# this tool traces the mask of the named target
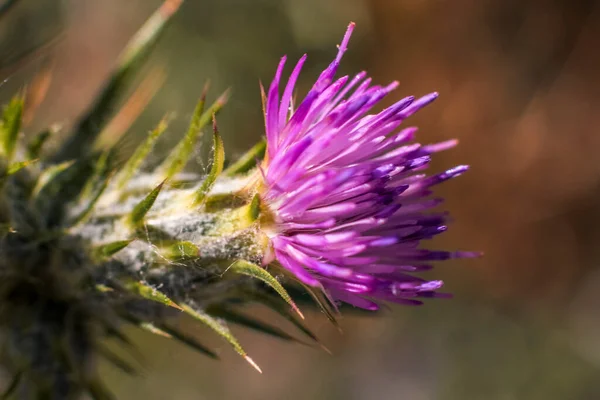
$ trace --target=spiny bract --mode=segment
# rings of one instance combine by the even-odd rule
[[[316,336],[302,323],[303,316],[288,292],[308,294],[334,324],[338,311],[329,294],[362,307],[362,297],[352,297],[347,286],[362,278],[393,279],[368,269],[362,275],[343,263],[344,247],[332,242],[336,222],[348,227],[354,220],[347,215],[341,222],[329,215],[322,227],[304,196],[322,187],[308,185],[317,174],[306,170],[295,179],[279,180],[273,175],[302,170],[290,153],[284,155],[285,138],[267,114],[267,138],[224,170],[224,148],[214,118],[227,100],[226,92],[207,107],[205,90],[194,112],[188,131],[164,161],[149,173],[142,170],[143,162],[167,127],[167,118],[160,122],[122,166],[115,161],[116,144],[104,151],[96,150],[124,92],[181,2],[177,0],[166,1],[140,30],[123,53],[112,76],[88,112],[82,116],[64,142],[48,155],[43,146],[51,131],[45,131],[26,142],[20,140],[23,112],[28,111],[24,93],[16,96],[5,108],[0,123],[0,327],[2,342],[1,364],[15,377],[3,396],[30,399],[75,399],[86,393],[95,399],[111,398],[110,392],[101,384],[94,367],[95,357],[102,356],[128,373],[135,370],[103,345],[103,339],[114,339],[127,348],[132,345],[120,329],[127,323],[158,335],[174,338],[213,358],[218,355],[173,323],[175,317],[186,316],[212,329],[259,371],[227,327],[230,321],[286,340],[295,339],[282,330],[243,313],[241,308],[250,303],[266,304],[318,344]],[[213,162],[206,177],[182,172],[205,126],[213,122]],[[407,281],[401,297],[430,295],[438,286],[421,288],[400,272],[393,282]],[[271,103],[276,96],[270,92],[266,111],[273,111],[279,125],[286,122],[291,90],[286,90],[280,110]],[[337,266],[327,267],[316,250],[320,237],[328,247],[329,263],[336,254]],[[388,182],[392,170],[362,168],[361,175],[377,174],[378,183]],[[429,225],[413,224],[411,235],[421,235],[436,217],[430,217]],[[322,123],[315,115],[297,127],[309,129]],[[329,192],[328,201],[353,199],[341,192]],[[358,107],[351,113],[347,108],[335,109],[348,118],[367,109]],[[301,112],[312,112],[302,103],[290,120],[290,125]],[[381,183],[377,193],[399,191],[397,186],[386,189]],[[331,183],[343,187],[337,168]],[[363,242],[354,235],[348,251]],[[329,93],[326,85],[320,79],[319,93]],[[404,230],[403,240],[419,241]],[[296,200],[288,199],[292,189],[298,191]],[[265,156],[265,161],[257,168],[256,160]],[[295,210],[288,201],[300,204]],[[340,280],[339,273],[351,271]],[[332,147],[319,147],[331,153]]]

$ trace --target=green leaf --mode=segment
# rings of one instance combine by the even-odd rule
[[[218,355],[207,347],[199,342],[194,338],[185,334],[174,328],[164,324],[160,324],[159,329],[164,333],[195,350],[204,354],[214,359],[219,359]]]
[[[166,117],[161,120],[156,128],[150,132],[148,136],[138,147],[132,156],[128,160],[119,174],[116,179],[116,187],[121,190],[132,177],[133,177],[140,167],[143,161],[150,151],[151,151],[159,137],[164,133],[168,125],[168,120]]]
[[[85,222],[91,215],[98,201],[104,192],[112,176],[112,173],[103,179],[99,184],[99,186],[93,194],[85,207],[82,212],[75,217],[71,222],[72,226]]]
[[[179,260],[185,258],[191,258],[198,257],[200,253],[198,246],[191,242],[187,241],[167,240],[162,240],[157,245],[160,255],[165,258],[171,260]]]
[[[194,193],[193,206],[198,206],[205,200],[206,196],[212,188],[217,178],[223,170],[224,160],[224,147],[223,142],[218,132],[216,121],[213,115],[213,161],[211,169],[209,173],[205,178],[199,189]]]
[[[101,153],[100,155],[93,165],[93,172],[87,180],[84,187],[81,191],[79,198],[82,200],[93,196],[94,190],[106,180],[107,175],[111,173],[112,163],[115,153],[114,149],[110,149]]]
[[[39,193],[52,183],[61,173],[74,165],[75,160],[71,160],[47,167],[41,174],[37,181],[35,186],[32,192],[32,197],[37,197]]]
[[[103,259],[104,258],[109,258],[115,254],[129,245],[134,239],[124,240],[112,242],[107,244],[96,247],[93,251],[94,255],[99,258]]]
[[[181,305],[184,312],[211,329],[227,341],[232,346],[234,350],[259,372],[262,373],[261,369],[258,366],[247,354],[233,335],[229,330],[228,327],[210,315],[203,311],[194,309],[188,305]]]
[[[148,300],[154,301],[162,304],[166,306],[182,310],[182,308],[174,302],[167,296],[155,288],[145,284],[141,282],[133,281],[135,282],[128,282],[125,286],[129,291],[138,295]]]
[[[120,56],[116,67],[107,83],[88,111],[76,125],[71,135],[65,142],[54,157],[54,161],[63,161],[73,157],[77,154],[87,154],[94,143],[97,136],[106,126],[135,75],[139,72],[149,54],[156,44],[168,23],[181,4],[181,0],[166,0],[153,14],[138,31],[128,44]]]
[[[95,287],[96,290],[102,293],[110,292],[114,291],[114,289],[110,287],[103,284],[96,284]]]
[[[131,227],[135,228],[139,227],[143,225],[144,217],[152,207],[162,188],[166,181],[164,180],[155,188],[141,201],[136,205],[132,211],[127,217],[127,222]]]
[[[11,175],[26,167],[39,161],[38,159],[31,159],[33,160],[29,160],[18,162],[13,163],[8,166],[7,170],[6,175],[10,176]]]
[[[177,145],[159,168],[164,171],[165,178],[169,179],[182,171],[193,152],[196,144],[200,137],[203,129],[210,121],[213,115],[217,114],[227,101],[228,95],[228,91],[226,91],[210,106],[208,110],[204,111],[205,99],[206,93],[203,94],[194,111],[189,128],[185,136]]]
[[[1,173],[0,174],[0,188],[3,186],[7,178],[12,175],[16,173],[22,169],[38,161],[37,159],[33,159],[35,160],[30,160],[12,163],[6,168],[6,170]]]
[[[231,177],[248,171],[257,166],[257,160],[260,160],[264,157],[266,149],[266,141],[264,138],[247,152],[243,155],[234,163],[229,166],[224,172],[225,175]]]
[[[276,291],[279,295],[292,309],[295,312],[304,320],[304,316],[285,289],[276,278],[263,268],[257,265],[244,260],[238,260],[231,265],[227,270],[237,273],[253,277],[262,281]]]
[[[45,144],[47,140],[51,137],[54,132],[53,127],[48,129],[44,130],[34,136],[32,140],[27,144],[26,148],[26,152],[27,158],[31,159],[35,159],[39,157],[41,153],[43,145]]]
[[[32,198],[34,208],[41,220],[42,225],[50,229],[59,229],[59,226],[63,228],[73,221],[74,213],[83,209],[86,205],[93,204],[94,197],[98,197],[103,190],[103,185],[107,183],[108,176],[100,180],[95,180],[98,184],[94,185],[94,191],[90,194],[89,198],[83,199],[82,194],[83,189],[91,180],[96,178],[96,168],[99,156],[95,153],[94,157],[84,157],[70,162],[58,164],[58,166],[50,166],[46,171],[42,172],[42,179],[38,179]],[[47,175],[52,178],[45,182]],[[84,213],[79,217],[87,217]],[[92,202],[87,202],[90,197]]]
[[[0,152],[5,157],[8,163],[12,160],[18,137],[21,127],[24,104],[24,97],[21,95],[16,95],[4,109],[3,115],[0,121]]]

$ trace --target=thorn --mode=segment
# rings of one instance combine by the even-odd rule
[[[231,93],[231,89],[229,88],[224,91],[224,93],[220,96],[219,96],[215,103],[220,107],[224,106],[227,102],[229,98]]]
[[[321,343],[319,343],[320,348],[323,350],[331,356],[333,356],[333,354],[326,346]]]
[[[174,338],[171,335],[156,327],[153,324],[149,323],[142,323],[138,326],[143,329],[148,331],[159,336],[165,337],[170,339]]]
[[[210,81],[211,80],[207,80],[204,85],[201,94],[201,99],[204,103],[205,100],[211,84]]]
[[[291,306],[292,306],[293,311],[294,311],[299,315],[302,320],[305,320],[305,317],[299,308],[294,302]]]
[[[262,374],[262,370],[261,369],[249,356],[245,355],[244,357],[247,362],[260,373]]]
[[[163,15],[165,17],[169,17],[177,11],[181,5],[183,1],[184,0],[166,0],[160,7],[160,11]]]
[[[143,224],[145,215],[150,211],[167,180],[165,178],[162,182],[149,193],[136,205],[132,211],[127,217],[127,222],[131,227],[135,228],[139,227]]]

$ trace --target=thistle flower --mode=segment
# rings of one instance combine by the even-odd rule
[[[305,58],[298,63],[279,103],[277,91],[283,67],[281,63],[265,104],[268,150],[264,140],[224,170],[225,154],[215,117],[227,100],[226,92],[206,107],[206,87],[191,118],[189,129],[158,167],[146,170],[143,162],[169,124],[164,118],[122,165],[117,162],[118,139],[99,152],[99,138],[125,130],[139,109],[139,86],[125,103],[122,97],[182,0],[166,0],[127,46],[104,88],[64,141],[57,141],[54,152],[43,146],[54,130],[44,131],[24,143],[22,116],[31,112],[23,94],[15,96],[0,116],[0,343],[0,365],[15,377],[0,397],[27,399],[77,399],[85,393],[95,399],[113,398],[95,370],[95,359],[102,357],[129,374],[137,370],[103,345],[104,339],[113,339],[126,348],[133,346],[122,329],[128,325],[181,342],[210,357],[218,358],[218,354],[173,322],[185,316],[216,333],[253,367],[261,371],[230,330],[231,323],[285,340],[299,341],[295,336],[243,310],[249,304],[264,305],[295,325],[311,342],[323,346],[304,323],[302,314],[289,292],[305,291],[334,324],[337,310],[330,297],[372,310],[377,305],[367,298],[412,304],[414,297],[438,297],[439,280],[428,282],[407,274],[428,268],[420,262],[473,254],[416,250],[419,241],[444,231],[445,214],[426,214],[438,201],[425,199],[430,186],[463,172],[464,166],[430,177],[413,174],[426,166],[431,153],[452,146],[454,142],[425,146],[405,144],[414,134],[412,127],[395,132],[401,121],[434,98],[405,99],[374,117],[363,115],[397,85],[370,88],[370,80],[363,81],[351,95],[347,95],[364,77],[363,73],[346,85],[347,78],[332,81],[354,25],[350,26],[335,60],[296,109],[288,112],[295,83]],[[203,130],[213,120],[213,156],[211,169],[205,175],[182,173]],[[265,156],[265,162],[256,169],[256,159]],[[292,274],[271,274],[278,269]]]
[[[421,304],[417,297],[445,297],[438,291],[444,283],[439,280],[428,281],[409,274],[431,268],[423,262],[472,256],[476,253],[423,250],[418,248],[421,240],[427,239],[446,231],[446,214],[425,212],[439,204],[441,200],[428,198],[432,186],[459,175],[467,170],[467,166],[457,166],[433,177],[416,173],[427,168],[432,153],[455,146],[456,140],[425,146],[411,142],[417,129],[413,127],[398,129],[404,120],[436,99],[438,93],[432,93],[417,99],[410,97],[403,98],[377,114],[366,114],[399,85],[396,81],[384,87],[373,85],[362,71],[351,80],[346,76],[333,80],[354,28],[353,22],[348,28],[334,60],[321,74],[305,97],[294,110],[292,102],[294,87],[306,58],[302,57],[293,69],[280,100],[279,87],[286,58],[282,58],[267,95],[263,92],[267,145],[267,159],[263,166],[264,186],[261,196],[271,209],[274,218],[264,226],[270,239],[271,251],[265,262],[275,259],[305,284],[322,287],[334,298],[371,311],[379,307],[373,299],[405,304]]]

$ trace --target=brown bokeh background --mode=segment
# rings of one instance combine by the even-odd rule
[[[205,81],[211,79],[213,96],[230,86],[234,97],[219,119],[228,155],[240,154],[262,135],[258,80],[269,82],[281,54],[296,60],[305,51],[310,56],[299,86],[304,92],[331,58],[349,20],[358,23],[342,68],[344,74],[366,69],[377,83],[398,79],[402,84],[387,102],[411,94],[420,95],[435,90],[441,93],[440,99],[409,122],[420,126],[419,140],[424,143],[458,137],[461,146],[438,156],[433,166],[436,171],[457,164],[470,164],[471,172],[438,188],[455,219],[448,233],[434,243],[442,247],[484,251],[484,259],[442,263],[431,275],[443,277],[456,299],[430,302],[420,308],[392,307],[376,316],[348,315],[342,320],[343,336],[316,313],[309,316],[309,324],[334,354],[236,329],[249,354],[263,367],[264,375],[258,375],[218,340],[213,341],[224,361],[211,361],[173,342],[131,330],[147,357],[143,376],[130,379],[105,364],[101,368],[114,392],[123,399],[334,399],[485,400],[540,399],[600,399],[600,193],[600,16],[600,5],[590,0],[187,0],[155,52],[149,64],[166,72],[165,82],[133,128],[125,152],[168,111],[175,111],[171,142],[182,132]],[[161,1],[155,0],[64,0],[23,0],[16,11],[0,22],[0,66],[11,79],[0,84],[0,99],[4,100],[40,71],[52,70],[47,96],[27,131],[57,122],[68,125],[88,104],[130,36]],[[20,59],[17,73],[5,68]],[[204,168],[202,152],[195,168]],[[21,57],[36,47],[35,56]]]

